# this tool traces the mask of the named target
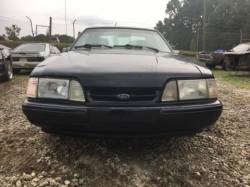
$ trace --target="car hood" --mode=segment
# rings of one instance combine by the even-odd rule
[[[206,72],[204,68],[204,75],[197,65],[189,63],[182,57],[171,54],[161,53],[156,54],[152,52],[142,51],[132,51],[126,52],[117,50],[93,50],[91,51],[72,51],[67,53],[63,53],[59,56],[52,57],[46,60],[35,68],[31,75],[32,76],[45,77],[65,77],[74,78],[80,80],[84,86],[95,87],[115,87],[119,86],[122,87],[162,87],[169,78],[178,78],[176,77],[187,78],[191,77],[195,78],[199,78],[205,75],[212,76],[210,72]]]

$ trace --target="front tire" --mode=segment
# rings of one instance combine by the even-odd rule
[[[3,78],[4,81],[7,81],[12,80],[13,76],[13,70],[11,61],[6,61],[5,64],[5,70]]]

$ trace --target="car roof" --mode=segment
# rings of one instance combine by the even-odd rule
[[[84,30],[91,29],[126,29],[141,30],[153,31],[157,32],[157,30],[150,28],[138,27],[134,27],[120,26],[95,26],[93,27],[88,27]]]

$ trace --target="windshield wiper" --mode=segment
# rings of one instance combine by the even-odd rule
[[[146,49],[147,49],[155,51],[157,53],[161,51],[155,48],[145,46],[135,45],[127,44],[125,45],[116,45],[113,47],[118,47],[118,48],[122,47],[120,48],[134,49],[143,49],[141,50]]]
[[[83,48],[87,49],[98,48],[103,48],[101,47],[109,48],[113,48],[111,46],[102,44],[83,44],[85,45],[74,46],[74,49],[78,49]]]

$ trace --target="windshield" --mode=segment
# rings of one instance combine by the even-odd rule
[[[14,49],[14,52],[30,52],[28,53],[32,52],[30,53],[37,52],[41,52],[45,51],[45,44],[23,44]]]
[[[123,29],[117,28],[113,29],[107,28],[104,28],[100,29],[87,29],[76,42],[73,47],[73,49],[78,47],[79,46],[93,45],[94,46],[100,45],[104,46],[113,47],[111,48],[126,46],[139,46],[147,48],[155,49],[162,52],[171,52],[171,50],[163,39],[157,32],[148,30],[130,29]]]
[[[250,43],[244,43],[246,44],[241,44],[232,49],[232,51],[237,52],[242,52],[250,50]]]

